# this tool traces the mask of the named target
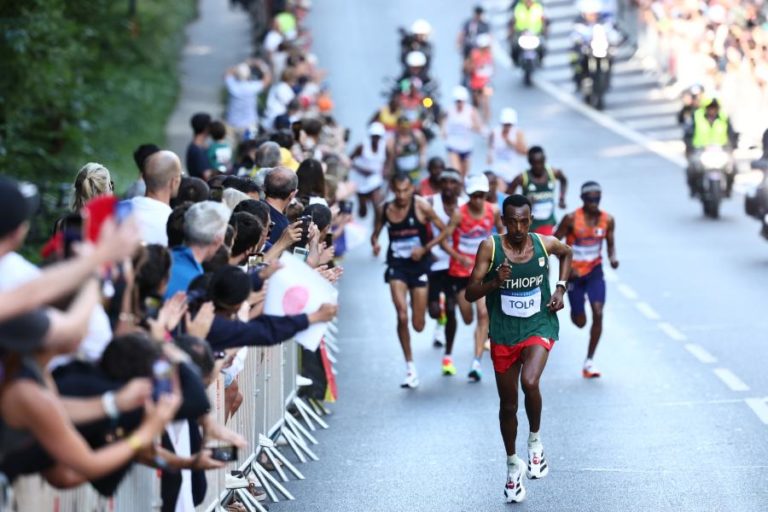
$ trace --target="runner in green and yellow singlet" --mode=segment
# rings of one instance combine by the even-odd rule
[[[563,297],[570,272],[572,249],[554,237],[529,233],[532,220],[532,204],[526,196],[515,194],[506,198],[503,204],[502,220],[508,233],[501,235],[494,235],[481,243],[465,294],[466,300],[475,301],[485,297],[490,321],[491,357],[493,362],[500,401],[499,421],[507,455],[508,474],[504,492],[507,502],[521,502],[527,493],[523,485],[523,473],[529,478],[543,478],[549,471],[539,434],[541,419],[542,402],[539,386],[539,381],[547,361],[549,351],[558,338],[559,326],[556,312],[563,308]],[[528,465],[516,455],[518,381],[522,384],[530,430],[528,442]],[[559,257],[559,280],[553,293],[550,288],[549,271],[549,254]]]
[[[557,221],[555,208],[557,204],[562,210],[566,207],[565,200],[567,189],[567,179],[562,170],[550,167],[546,162],[546,157],[543,149],[539,146],[532,146],[528,152],[528,158],[530,169],[516,176],[510,184],[507,193],[515,193],[519,187],[522,194],[529,198],[532,204],[532,224],[529,231],[536,233],[549,236],[554,234]],[[559,194],[556,193],[556,182],[560,182]]]

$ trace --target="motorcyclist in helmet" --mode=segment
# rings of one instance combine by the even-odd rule
[[[406,68],[403,73],[398,79],[398,83],[402,85],[403,81],[408,81],[412,87],[415,87],[420,90],[432,82],[426,67],[427,63],[427,58],[425,54],[420,51],[411,51],[406,56],[405,60]]]
[[[407,57],[410,52],[417,51],[422,53],[426,58],[425,70],[429,71],[433,56],[433,46],[429,39],[432,31],[432,27],[429,22],[423,19],[418,19],[410,26],[410,32],[401,29],[401,62],[404,67],[407,67]]]
[[[687,134],[690,138],[691,149],[690,154],[694,154],[711,146],[719,146],[731,152],[738,142],[738,136],[734,130],[727,115],[720,110],[720,105],[717,99],[713,99],[693,113],[693,121]],[[697,172],[695,165],[688,165],[687,170],[687,175],[691,196],[696,194],[698,185]],[[734,178],[734,172],[727,172],[726,196],[730,196]]]
[[[615,47],[622,43],[626,38],[618,29],[613,20],[613,15],[609,12],[603,12],[603,3],[599,0],[581,0],[579,4],[579,14],[575,22],[572,37],[573,46],[571,56],[571,63],[576,90],[580,92],[582,82],[586,75],[587,63],[587,58],[583,49],[591,44],[597,26],[604,33],[610,46]]]

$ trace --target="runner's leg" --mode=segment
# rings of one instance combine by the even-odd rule
[[[472,303],[468,302],[465,297],[465,290],[461,289],[463,290],[458,291],[456,296],[460,312],[465,325],[471,324],[473,320],[473,308]]]
[[[495,372],[497,386],[500,402],[499,415],[500,429],[505,448],[506,453],[508,457],[516,454],[516,447],[515,447],[518,423],[516,415],[518,408],[518,382],[520,378],[521,366],[521,361],[517,361],[504,373]]]
[[[590,332],[590,339],[587,356],[588,360],[593,358],[602,333],[603,319],[603,303],[597,302],[591,303],[592,315],[592,324]]]
[[[367,215],[367,204],[370,199],[370,194],[365,194],[357,193],[358,203],[358,216],[361,218],[365,218]]]
[[[462,162],[460,157],[458,153],[448,150],[448,156],[449,162],[451,167],[458,170],[462,173],[462,177],[466,177],[465,176],[462,170]]]
[[[422,332],[425,327],[425,320],[427,305],[427,287],[424,286],[410,288],[410,292],[412,315],[412,323],[413,327],[416,332]]]
[[[531,432],[539,432],[541,420],[542,403],[542,399],[539,387],[540,379],[548,358],[549,353],[543,346],[537,345],[531,345],[523,349],[521,355],[522,366],[521,373],[521,384],[525,397],[525,402],[526,414],[528,418]]]
[[[484,350],[484,345],[488,338],[489,318],[485,300],[482,299],[475,302],[477,310],[477,323],[474,335],[475,337],[475,348],[474,355],[475,359],[480,360],[482,357]]]
[[[445,328],[446,340],[445,355],[451,355],[455,339],[457,328],[456,303],[457,299],[455,293],[449,285],[444,288],[445,302],[446,324]]]
[[[392,298],[397,314],[397,332],[406,362],[413,362],[411,347],[408,317],[407,294],[408,291],[407,284],[399,280],[390,280],[390,287]]]

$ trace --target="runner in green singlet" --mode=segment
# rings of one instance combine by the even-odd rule
[[[525,498],[526,492],[522,482],[524,473],[530,478],[543,478],[549,471],[539,433],[541,420],[542,401],[539,386],[539,381],[547,361],[549,351],[558,337],[559,325],[556,312],[563,308],[563,296],[570,271],[572,255],[571,248],[553,237],[529,233],[532,205],[527,197],[516,194],[504,199],[502,219],[507,231],[505,235],[494,235],[481,243],[465,294],[467,300],[474,301],[485,297],[490,323],[491,353],[500,401],[499,421],[507,455],[508,476],[504,491],[507,502],[520,502]],[[530,428],[528,443],[528,465],[517,456],[515,444],[517,432],[518,381],[522,385]],[[549,254],[559,257],[559,279],[555,291],[551,293],[549,279]]]
[[[515,193],[519,187],[522,194],[529,198],[533,207],[532,215],[533,219],[530,229],[531,232],[549,236],[553,235],[557,224],[555,212],[556,181],[560,183],[558,206],[562,209],[566,208],[565,200],[567,189],[567,178],[561,170],[546,165],[546,157],[543,150],[540,146],[532,146],[528,152],[528,158],[530,169],[516,176],[510,184],[507,193]]]

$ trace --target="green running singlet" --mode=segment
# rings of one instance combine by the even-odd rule
[[[510,263],[512,272],[511,277],[500,288],[488,293],[486,299],[490,322],[490,338],[493,343],[512,347],[532,336],[538,336],[548,339],[557,340],[559,335],[559,322],[556,314],[549,311],[548,307],[551,297],[549,278],[549,258],[539,235],[529,233],[533,244],[534,254],[527,263]],[[506,258],[500,235],[494,235],[492,239],[493,243],[492,264],[484,280],[486,282],[493,280],[497,274],[496,270]]]

